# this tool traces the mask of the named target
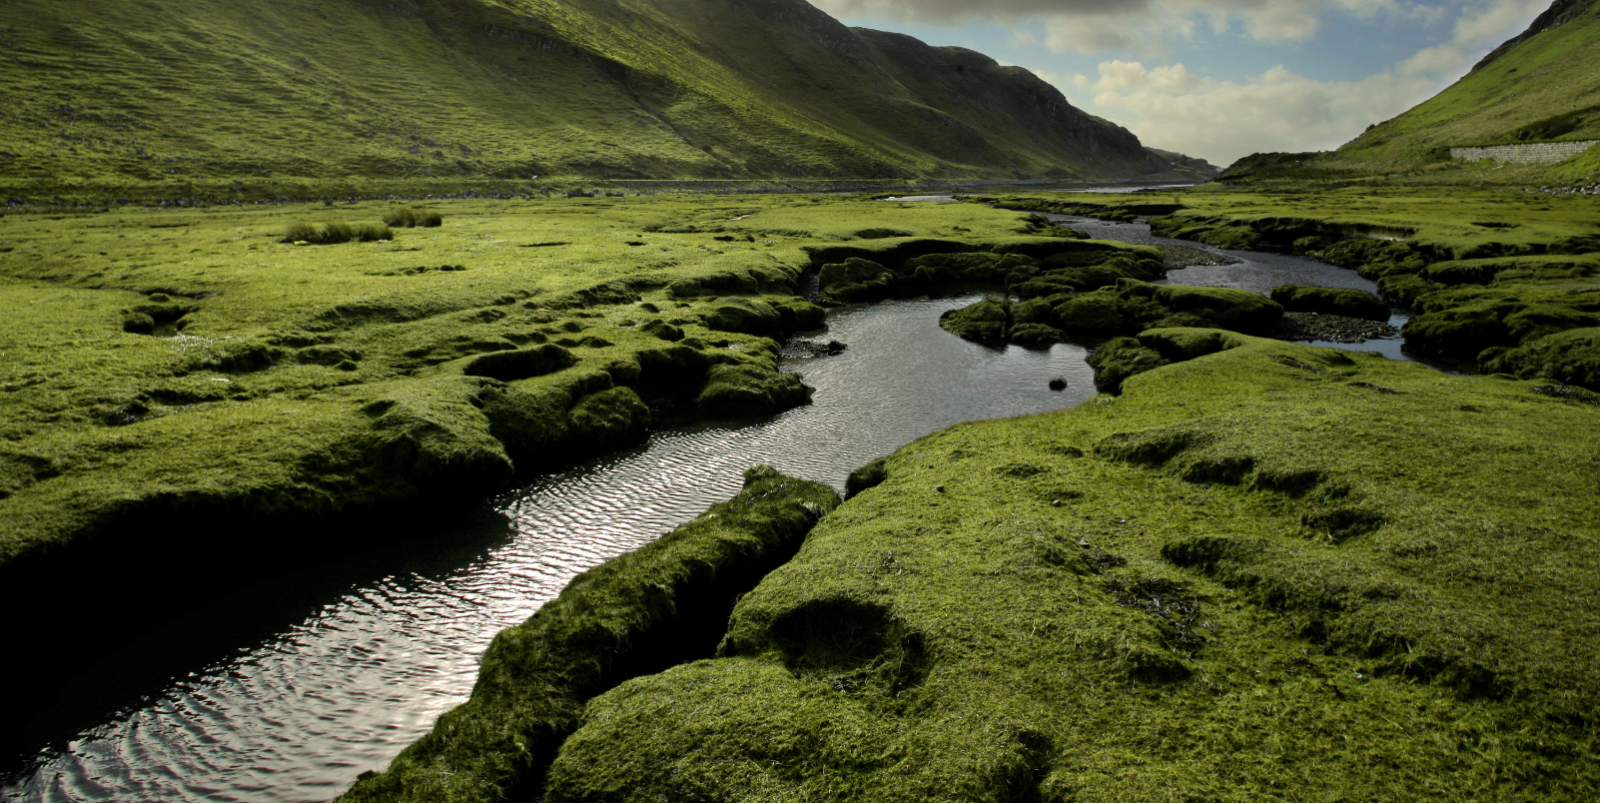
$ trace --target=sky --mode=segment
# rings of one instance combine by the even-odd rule
[[[1394,117],[1451,85],[1491,49],[1524,30],[1551,0],[1074,0],[809,0],[847,25],[905,33],[932,45],[967,47],[1005,64],[1026,67],[1061,90],[1072,105],[1130,129],[1145,145],[1202,157],[1221,167],[1252,152],[1331,150],[1358,135],[1369,125]]]

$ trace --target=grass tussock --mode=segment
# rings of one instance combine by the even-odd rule
[[[443,216],[437,211],[407,207],[393,209],[383,215],[383,221],[387,226],[401,228],[424,227],[428,228],[441,226],[443,222]]]
[[[394,235],[389,227],[367,224],[351,224],[340,222],[332,222],[319,226],[307,223],[296,223],[288,227],[281,242],[323,245],[350,242],[371,242],[392,240]]]

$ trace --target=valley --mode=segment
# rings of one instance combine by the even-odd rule
[[[18,2],[0,10],[0,132],[0,598],[10,639],[29,653],[5,697],[0,796],[7,800],[934,800],[1592,800],[1598,798],[1599,200],[1596,1],[1561,0],[1452,87],[1327,153],[1251,154],[1222,171],[1080,110],[1039,76],[972,51],[842,24],[801,0],[429,0],[159,5],[141,0],[88,14],[76,4]],[[1561,162],[1466,161],[1455,149],[1569,143]]]

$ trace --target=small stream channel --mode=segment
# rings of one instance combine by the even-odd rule
[[[0,796],[7,800],[328,800],[342,792],[362,770],[382,769],[399,750],[425,733],[438,715],[468,696],[483,648],[498,630],[523,621],[580,571],[645,543],[738,491],[743,469],[761,463],[841,489],[850,471],[923,435],[962,421],[1071,408],[1095,392],[1084,348],[1064,343],[1042,351],[986,348],[958,339],[937,327],[940,313],[978,301],[978,297],[893,302],[831,311],[828,338],[849,344],[844,355],[783,361],[816,390],[813,404],[765,420],[717,422],[653,433],[648,441],[504,493],[452,529],[398,534],[390,545],[250,584],[149,626],[132,647],[109,653],[95,666],[77,669],[46,694],[59,699],[26,729],[38,752],[9,769]],[[1375,289],[1351,271],[1297,258],[1227,251],[1242,263],[1173,271],[1168,282],[1266,289],[1284,283]],[[1098,238],[1154,242],[1145,225],[1063,219]],[[1342,345],[1400,356],[1395,343]],[[1047,381],[1061,376],[1069,388],[1051,392]]]

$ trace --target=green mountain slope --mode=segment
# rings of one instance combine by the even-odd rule
[[[1119,178],[1165,170],[1127,130],[1069,107],[1062,94],[1027,71],[961,48],[936,48],[896,34],[848,28],[801,0],[334,0],[312,6],[257,0],[198,0],[188,3],[17,0],[0,6],[0,167],[0,193],[94,196],[166,187],[173,195],[286,191],[311,179],[365,187],[420,187],[489,179],[933,177],[966,178]]]
[[[1314,154],[1256,154],[1234,163],[1220,177],[1229,181],[1282,178],[1331,178],[1418,173],[1462,172],[1467,164],[1448,155],[1450,146],[1557,140],[1593,140],[1599,138],[1599,0],[1557,0],[1526,31],[1492,51],[1465,76],[1437,95],[1390,120],[1377,124],[1333,152]],[[1536,167],[1509,171],[1514,181],[1529,181]],[[1590,160],[1594,177],[1597,172],[1596,151]],[[1475,174],[1478,181],[1495,180],[1499,177]]]

